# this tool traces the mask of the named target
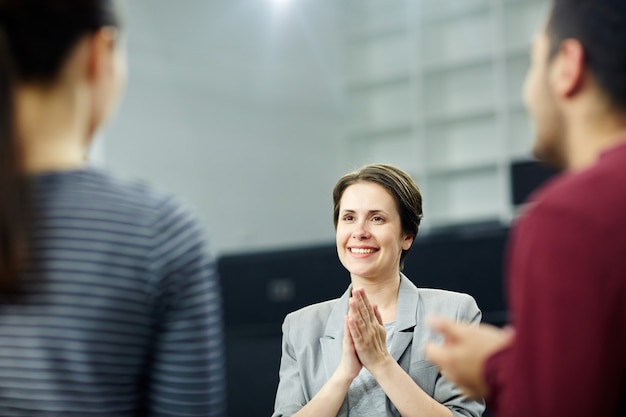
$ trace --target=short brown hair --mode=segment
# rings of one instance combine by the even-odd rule
[[[341,177],[336,184],[333,191],[334,215],[334,225],[337,229],[340,202],[343,194],[348,187],[359,182],[370,182],[380,185],[386,189],[396,202],[396,207],[400,216],[402,232],[410,236],[417,237],[419,226],[423,217],[422,204],[422,196],[418,187],[409,174],[394,166],[385,164],[371,164],[349,173]],[[404,260],[410,249],[402,251],[400,262],[400,270],[404,265]]]

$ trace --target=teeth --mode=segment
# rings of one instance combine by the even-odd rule
[[[374,252],[374,250],[373,249],[355,248],[350,248],[350,250],[352,253],[361,254],[369,254]]]

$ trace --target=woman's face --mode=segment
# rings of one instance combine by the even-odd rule
[[[400,257],[402,250],[409,250],[414,238],[406,235],[402,232],[401,221],[394,199],[386,189],[380,185],[370,182],[358,182],[346,188],[341,198],[336,233],[336,242],[339,259],[345,268],[354,276],[369,280],[398,277]]]

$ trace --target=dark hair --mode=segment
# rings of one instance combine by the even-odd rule
[[[5,292],[15,289],[19,272],[28,256],[27,228],[29,216],[33,208],[29,196],[27,177],[23,171],[21,150],[14,124],[14,91],[21,84],[34,82],[49,83],[54,81],[69,53],[82,36],[106,26],[118,27],[121,23],[113,0],[0,0],[0,290]]]
[[[401,221],[402,232],[410,236],[417,237],[419,226],[423,217],[422,204],[422,197],[418,187],[408,173],[394,166],[383,164],[372,164],[363,167],[356,171],[347,174],[340,178],[334,188],[333,193],[334,213],[333,211],[335,229],[337,228],[341,199],[344,192],[349,186],[359,182],[371,182],[380,185],[385,188],[394,199]],[[410,249],[402,251],[400,262],[400,270],[404,265],[404,261]]]
[[[551,46],[551,58],[557,53],[562,42],[567,39],[576,39],[582,44],[585,54],[585,63],[599,85],[614,107],[622,111],[626,110],[626,43],[626,2],[622,0],[553,0],[547,27],[547,32]]]

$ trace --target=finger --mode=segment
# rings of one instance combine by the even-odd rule
[[[373,308],[375,315],[375,316],[377,320],[380,325],[384,325],[382,317],[377,305],[374,305]]]
[[[362,295],[361,298],[362,299],[366,309],[372,320],[376,319],[375,318],[374,308],[370,302],[369,298],[367,298],[367,293],[366,295],[364,290]]]
[[[445,371],[447,362],[448,354],[446,347],[432,342],[427,342],[424,348],[425,355],[428,360],[434,364],[443,371]]]
[[[509,339],[513,337],[515,333],[515,332],[514,328],[510,325],[506,325],[501,329],[503,332]]]
[[[350,305],[349,316],[353,319],[355,324],[359,326],[361,332],[364,332],[367,325],[371,322],[358,299],[354,300],[350,300]]]
[[[348,315],[344,316],[344,344],[348,346],[348,347],[352,347],[354,346],[353,342],[348,323]]]
[[[388,352],[386,340],[386,330],[384,327],[383,320],[377,305],[373,305],[373,309],[376,319],[378,327],[378,331],[375,332],[378,345],[380,351]]]
[[[354,320],[350,317],[348,317],[348,325],[353,342],[357,342],[361,340],[362,336],[361,330],[355,320]]]
[[[355,299],[350,299],[349,304],[349,308],[348,315],[350,318],[356,322],[360,320],[362,320],[362,316],[358,303]]]
[[[357,300],[359,304],[359,308],[363,317],[367,322],[371,322],[375,320],[374,312],[365,293],[364,289],[359,289],[357,296]]]
[[[438,316],[429,316],[426,321],[427,325],[434,331],[443,335],[447,339],[456,340],[462,337],[466,333],[467,329],[467,325],[463,324]]]

